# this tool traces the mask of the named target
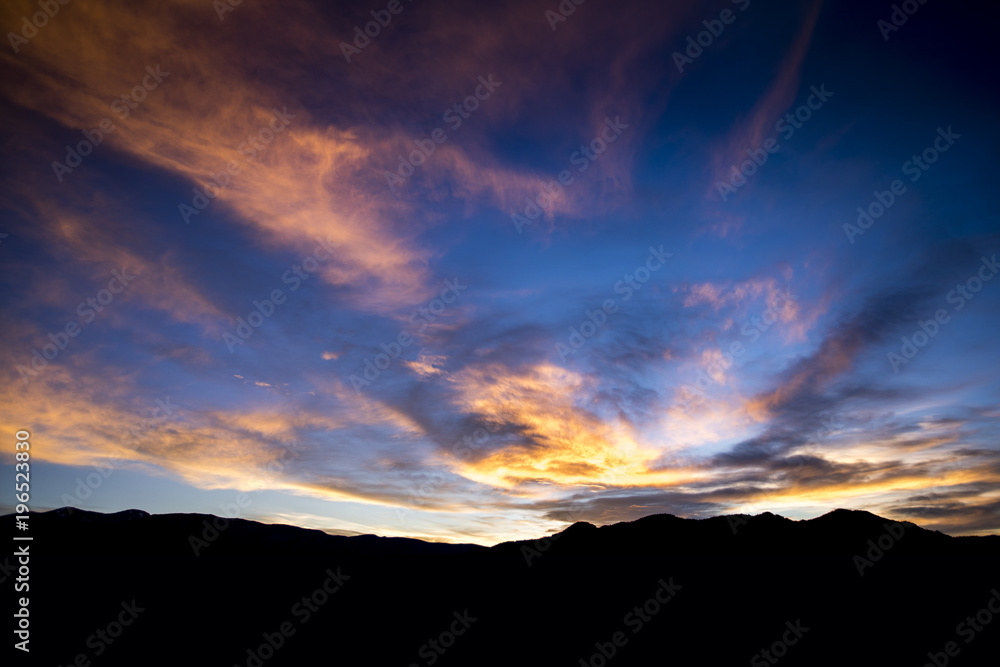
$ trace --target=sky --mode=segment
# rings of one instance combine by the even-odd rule
[[[602,525],[663,512],[693,518],[768,511],[802,520],[845,506],[959,535],[1000,533],[1000,278],[996,166],[1000,150],[993,30],[975,8],[944,3],[750,0],[662,3],[590,0],[291,2],[13,0],[3,3],[0,247],[0,455],[13,473],[15,433],[29,431],[32,510],[70,506],[97,511],[200,512],[325,530],[484,544],[539,537],[580,520]]]

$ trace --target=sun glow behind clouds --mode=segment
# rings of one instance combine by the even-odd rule
[[[595,383],[574,372],[548,364],[541,364],[514,373],[497,366],[466,368],[454,377],[460,408],[482,418],[485,422],[514,426],[515,435],[500,448],[481,458],[460,468],[461,474],[475,481],[509,489],[532,484],[637,486],[679,483],[696,478],[689,470],[653,471],[649,467],[664,453],[659,448],[638,442],[631,427],[621,419],[603,419],[585,406],[594,404]]]

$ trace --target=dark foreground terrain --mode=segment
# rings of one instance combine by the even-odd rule
[[[556,666],[692,665],[997,666],[1000,659],[1000,537],[956,538],[861,512],[839,510],[810,521],[793,521],[769,514],[690,521],[665,514],[600,528],[582,522],[538,542],[507,543],[491,547],[430,544],[415,540],[332,536],[318,531],[197,515],[151,515],[135,510],[108,515],[67,509],[31,515],[30,592],[14,593],[15,558],[0,561],[7,599],[30,596],[31,658],[12,650],[19,665],[207,665],[257,667],[279,665]]]

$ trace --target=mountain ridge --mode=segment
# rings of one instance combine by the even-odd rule
[[[645,666],[683,660],[709,664],[747,664],[764,649],[778,645],[789,626],[804,634],[779,665],[922,665],[956,637],[956,622],[978,613],[1000,587],[1000,536],[952,536],[860,511],[837,511],[800,522],[769,513],[690,519],[664,514],[602,526],[577,521],[556,534],[489,546],[432,543],[410,538],[330,535],[318,530],[197,514],[150,514],[138,509],[109,514],[63,509],[30,515],[32,624],[42,642],[35,651],[50,664],[71,665],[81,656],[98,664],[90,638],[130,605],[144,610],[131,628],[99,655],[100,665],[149,663],[149,646],[163,665],[190,660],[188,643],[199,644],[198,663],[254,667],[312,664],[316,656],[335,655],[343,662],[428,667],[495,665]],[[995,626],[976,635],[974,643],[961,646],[961,667],[992,666],[1000,646],[1000,611]]]
[[[256,520],[199,513],[176,513],[154,514],[136,508],[107,513],[67,506],[42,512],[30,512],[31,516],[44,517],[50,515],[66,520],[76,520],[82,523],[111,523],[140,520],[155,517],[195,517],[211,521],[216,519],[231,522],[241,522],[261,527],[274,527],[278,529],[297,529],[336,538],[352,539],[410,541],[433,545],[444,545],[473,548],[493,548],[503,545],[549,539],[570,534],[576,534],[621,526],[646,526],[667,520],[677,525],[681,522],[716,522],[725,520],[737,530],[743,522],[747,523],[779,520],[791,524],[807,524],[826,525],[852,523],[855,527],[863,522],[871,524],[876,521],[900,524],[953,539],[976,538],[1000,538],[1000,535],[970,536],[952,536],[937,530],[925,528],[913,522],[886,518],[865,510],[838,508],[811,519],[792,519],[767,511],[755,515],[743,514],[718,515],[704,518],[687,518],[668,513],[655,513],[637,519],[606,524],[599,526],[586,521],[577,521],[559,531],[535,538],[503,541],[489,547],[473,543],[439,542],[414,537],[386,536],[369,533],[353,535],[341,535],[314,528],[307,528],[290,524],[261,522]]]

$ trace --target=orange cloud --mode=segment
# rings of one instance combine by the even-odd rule
[[[202,3],[134,4],[112,7],[86,3],[66,9],[17,57],[3,56],[21,83],[5,92],[18,105],[40,112],[68,127],[91,131],[108,118],[115,127],[94,150],[124,152],[128,159],[183,176],[204,193],[223,183],[211,206],[229,210],[265,243],[276,243],[305,253],[321,237],[341,246],[337,256],[321,272],[331,284],[359,286],[354,294],[357,307],[382,312],[419,301],[423,297],[427,252],[419,249],[411,232],[392,222],[395,204],[379,201],[380,191],[363,187],[364,169],[375,146],[350,130],[327,126],[293,103],[283,89],[253,79],[252,68],[259,63],[245,62],[246,49],[235,49],[217,33],[224,29]],[[113,101],[142,82],[148,66],[163,68],[163,81],[123,119],[114,111]],[[190,190],[178,203],[178,225],[190,222],[193,234],[205,216],[199,212],[181,217],[181,203],[200,211],[198,195]],[[28,3],[13,3],[4,12],[5,23],[29,9]],[[168,40],[181,31],[191,37],[182,50]],[[86,167],[85,163],[61,178],[71,184]],[[273,109],[287,109],[289,117],[276,125]],[[64,150],[51,157],[62,162]]]
[[[622,485],[677,484],[694,477],[689,470],[653,470],[652,465],[661,453],[657,448],[638,442],[627,424],[603,419],[580,405],[593,400],[593,386],[580,375],[548,364],[541,364],[516,373],[499,366],[465,369],[454,376],[460,407],[490,423],[516,428],[521,438],[472,463],[459,464],[458,471],[464,476],[478,482],[511,489],[526,484],[589,485]]]

